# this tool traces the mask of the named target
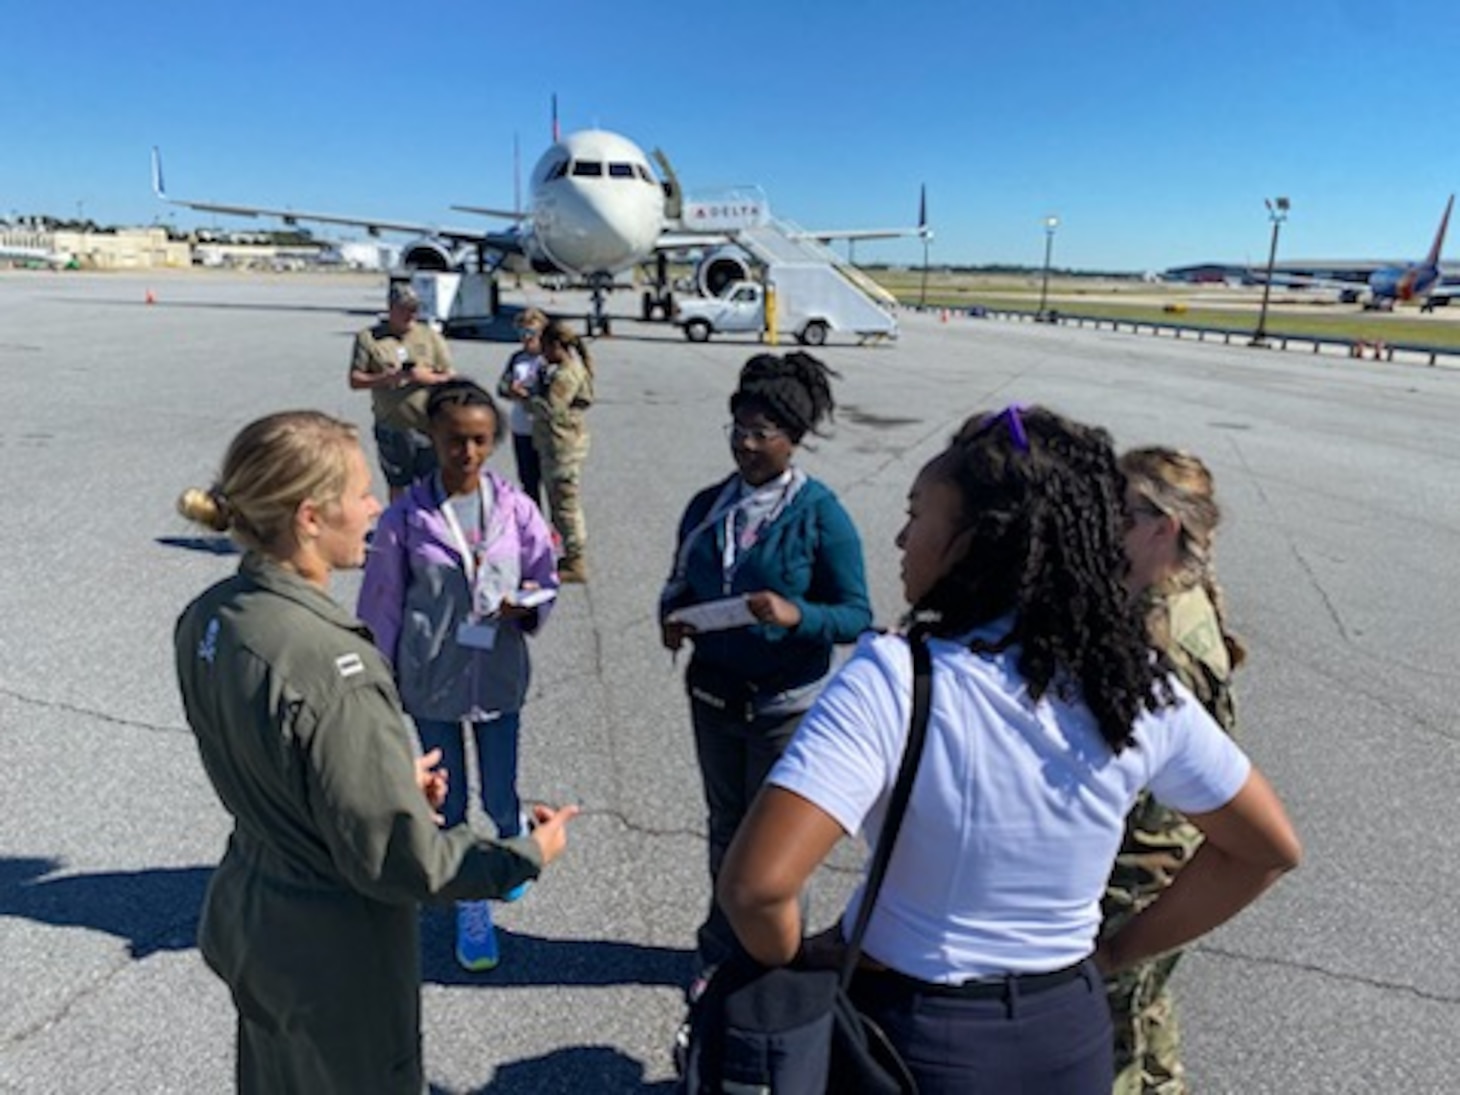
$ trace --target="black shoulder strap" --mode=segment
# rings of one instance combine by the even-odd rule
[[[912,707],[908,737],[889,804],[884,825],[872,858],[856,923],[843,960],[840,979],[843,988],[848,987],[858,964],[863,940],[900,830],[922,754],[929,718],[932,681],[931,655],[925,637],[915,632],[909,639],[914,669]]]

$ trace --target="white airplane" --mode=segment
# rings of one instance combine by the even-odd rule
[[[593,313],[588,316],[588,334],[610,330],[603,299],[617,274],[658,257],[658,281],[654,291],[644,293],[644,319],[661,310],[667,319],[673,307],[666,279],[667,252],[729,244],[732,237],[724,231],[700,231],[681,223],[682,200],[677,180],[662,153],[654,154],[666,177],[662,182],[638,144],[616,133],[591,128],[557,139],[538,161],[531,175],[527,211],[517,212],[474,206],[452,206],[458,211],[508,218],[517,222],[501,233],[256,206],[173,199],[164,190],[160,152],[153,148],[153,188],[159,199],[195,210],[243,216],[276,216],[291,226],[302,220],[364,228],[371,236],[387,230],[419,237],[402,248],[401,264],[405,269],[439,271],[462,269],[473,260],[481,270],[508,269],[563,273],[588,284],[593,294]],[[919,228],[805,233],[806,238],[887,238],[904,235],[928,235],[925,224]],[[737,273],[725,264],[739,262],[740,277],[747,271],[743,254],[737,259],[722,247],[702,257],[702,268],[714,263],[719,280]]]
[[[57,250],[48,250],[40,247],[16,246],[0,243],[0,261],[19,263],[34,265],[38,264],[58,268],[67,266],[73,262],[75,257],[69,252]]]

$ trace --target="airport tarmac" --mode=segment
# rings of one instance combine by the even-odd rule
[[[892,623],[900,607],[894,537],[913,475],[972,410],[1036,401],[1109,427],[1121,446],[1162,441],[1195,449],[1214,467],[1227,516],[1218,556],[1233,621],[1252,651],[1238,682],[1242,741],[1284,795],[1306,845],[1306,864],[1254,908],[1192,949],[1175,979],[1193,1089],[1207,1093],[1447,1091],[1454,1086],[1454,1033],[1460,1020],[1460,954],[1452,944],[1460,890],[1460,724],[1453,701],[1455,648],[1460,639],[1460,372],[1084,330],[907,313],[894,346],[829,345],[823,355],[841,374],[836,432],[803,451],[802,465],[837,489],[863,534],[878,622]],[[217,1093],[231,1087],[233,1010],[193,945],[199,899],[229,831],[182,719],[172,672],[171,625],[184,603],[237,565],[172,511],[181,488],[207,484],[229,438],[248,419],[285,407],[316,407],[368,425],[368,399],[344,383],[351,337],[381,306],[384,282],[350,278],[0,273],[0,447],[5,519],[0,524],[0,1091]],[[686,343],[674,329],[623,320],[595,346],[598,396],[584,490],[593,582],[566,591],[534,650],[536,672],[524,718],[521,789],[533,798],[582,804],[567,853],[518,904],[500,909],[504,962],[493,974],[465,975],[452,963],[446,915],[426,914],[424,1018],[427,1076],[439,1092],[521,1093],[670,1091],[670,1048],[706,891],[703,811],[682,688],[658,637],[654,608],[681,510],[693,491],[729,473],[726,399],[753,342]],[[858,849],[848,844],[814,884],[813,921],[829,923],[852,881]],[[495,382],[507,344],[454,341],[458,368]],[[581,297],[537,292],[532,302],[581,315]],[[335,593],[352,604],[358,579],[344,575]]]

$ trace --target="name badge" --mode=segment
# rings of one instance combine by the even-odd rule
[[[482,620],[466,620],[459,624],[456,633],[456,641],[461,646],[474,649],[487,650],[493,649],[497,635],[497,622]]]

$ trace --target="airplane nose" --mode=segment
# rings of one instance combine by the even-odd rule
[[[617,272],[647,257],[660,228],[634,198],[633,181],[605,179],[573,180],[556,194],[551,219],[538,229],[544,249],[557,265],[578,273]]]

